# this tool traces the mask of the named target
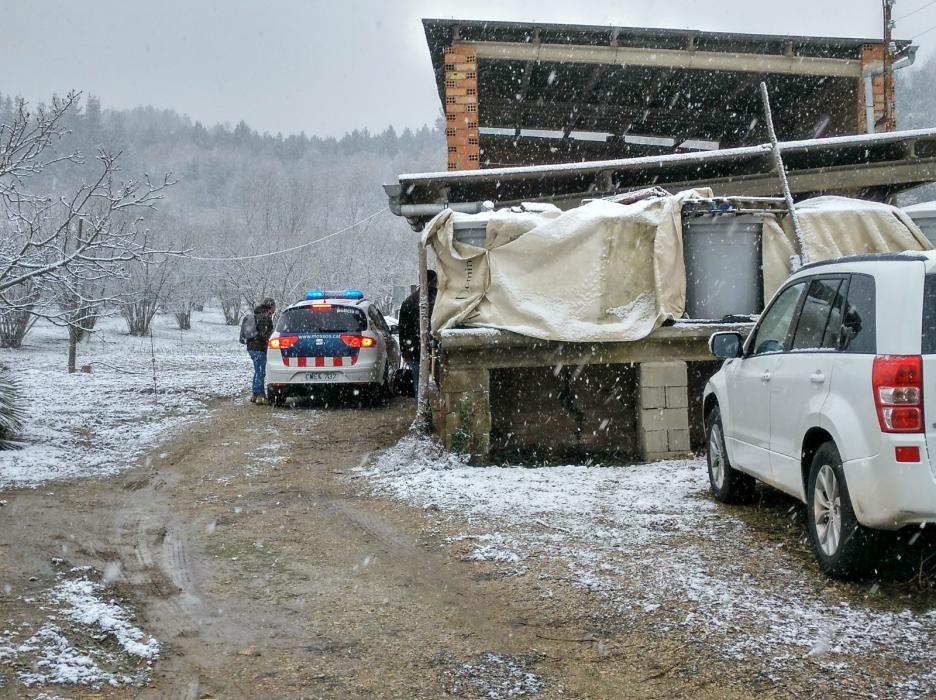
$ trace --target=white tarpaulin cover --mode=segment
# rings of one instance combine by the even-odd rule
[[[806,244],[807,262],[815,262],[853,255],[911,250],[927,250],[933,247],[917,225],[900,209],[886,204],[835,196],[826,196],[806,200],[797,204],[796,209]],[[762,243],[765,299],[769,299],[789,275],[789,258],[796,253],[794,229],[788,216],[779,221],[773,215],[764,218]]]
[[[427,225],[422,240],[432,245],[438,261],[439,287],[432,318],[434,332],[455,326],[499,328],[542,339],[580,342],[601,341],[633,341],[647,336],[667,320],[682,317],[685,308],[686,284],[681,225],[682,206],[687,200],[711,198],[710,190],[702,189],[626,204],[597,200],[567,211],[537,205],[536,212],[518,208],[474,215],[458,214],[446,209]],[[921,232],[900,210],[886,205],[836,197],[822,197],[797,205],[812,261],[862,252],[917,250],[931,247]],[[765,298],[769,297],[789,274],[789,257],[795,252],[787,219],[779,223],[772,215],[765,217],[763,246]],[[483,248],[454,240],[454,223],[486,222],[486,236]]]

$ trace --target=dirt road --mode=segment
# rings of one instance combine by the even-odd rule
[[[71,567],[90,566],[111,581],[113,596],[138,612],[137,624],[160,641],[162,650],[143,687],[25,687],[19,679],[21,661],[4,663],[0,652],[0,698],[40,697],[43,692],[74,698],[433,698],[451,695],[466,697],[746,697],[752,692],[787,695],[755,675],[742,683],[727,680],[725,663],[709,663],[703,640],[645,633],[609,623],[582,588],[552,582],[556,594],[545,600],[536,589],[537,578],[549,577],[549,562],[525,577],[502,577],[488,563],[463,561],[420,511],[370,496],[351,472],[378,450],[395,443],[411,422],[412,402],[398,398],[391,407],[275,410],[226,402],[121,477],[8,492],[0,516],[0,627],[33,629],[50,615],[42,597]]]
[[[564,689],[580,696],[609,697],[625,689],[616,681],[614,691],[604,685],[588,633],[573,621],[537,619],[535,602],[525,603],[514,590],[477,576],[477,567],[454,559],[425,533],[421,513],[351,492],[345,475],[377,450],[393,444],[408,427],[413,406],[401,399],[388,409],[272,410],[226,403],[120,478],[64,484],[7,494],[2,519],[0,578],[15,593],[0,601],[4,619],[38,623],[44,615],[33,602],[54,584],[62,566],[90,566],[102,571],[119,563],[116,592],[139,612],[141,627],[161,641],[164,650],[145,689],[66,690],[69,697],[229,698],[234,697],[437,697],[447,692],[471,696],[490,688],[542,690],[547,697]],[[36,696],[42,688],[25,689],[4,666],[0,697]]]

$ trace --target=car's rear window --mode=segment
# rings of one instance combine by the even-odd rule
[[[365,330],[367,326],[366,315],[359,309],[347,306],[329,305],[329,308],[315,308],[311,306],[288,309],[282,314],[277,324],[277,331],[282,334],[290,333],[294,334],[313,333],[335,333],[358,332]]]
[[[923,315],[922,334],[922,354],[936,354],[936,274],[928,274],[925,276],[924,291]]]
[[[874,354],[876,350],[876,324],[875,311],[876,301],[875,284],[872,276],[861,274],[852,274],[847,293],[847,301],[841,322],[841,338],[840,345],[841,351],[851,353]]]

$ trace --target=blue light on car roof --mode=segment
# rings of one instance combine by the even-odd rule
[[[306,292],[305,300],[340,299],[352,299],[359,300],[364,298],[363,291],[349,288],[342,291],[310,290]]]

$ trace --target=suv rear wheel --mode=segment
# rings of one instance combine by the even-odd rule
[[[711,491],[717,500],[727,503],[747,503],[752,501],[755,493],[755,482],[754,478],[733,468],[730,463],[725,445],[723,425],[720,416],[720,410],[716,405],[706,417],[706,437],[708,470]]]
[[[821,445],[812,458],[807,493],[807,516],[810,533],[816,557],[824,574],[844,579],[856,578],[869,573],[874,563],[876,532],[860,525],[851,506],[840,455],[834,443],[830,441]]]

